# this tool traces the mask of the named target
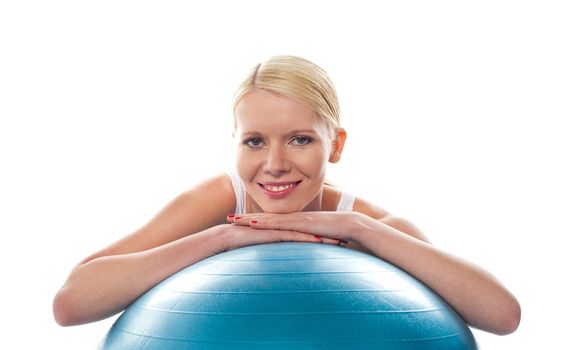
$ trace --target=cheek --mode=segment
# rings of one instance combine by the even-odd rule
[[[245,181],[254,176],[256,172],[256,168],[255,164],[256,162],[255,157],[252,157],[252,155],[247,155],[242,151],[238,151],[236,157],[236,169],[240,177]]]
[[[313,152],[312,154],[306,155],[303,159],[304,168],[314,177],[320,178],[325,177],[326,167],[328,157],[324,152],[320,150],[319,152]]]

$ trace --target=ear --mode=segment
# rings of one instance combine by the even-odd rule
[[[332,143],[332,147],[329,159],[329,162],[334,163],[338,162],[340,160],[341,156],[347,136],[346,130],[342,128],[338,128],[335,133],[335,137]]]

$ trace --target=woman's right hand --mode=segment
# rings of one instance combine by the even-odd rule
[[[221,242],[220,249],[217,253],[235,249],[246,246],[266,243],[283,242],[303,242],[320,243],[339,244],[339,240],[327,239],[309,234],[294,231],[282,230],[276,230],[254,229],[249,226],[230,224],[224,224],[216,227],[219,231]]]

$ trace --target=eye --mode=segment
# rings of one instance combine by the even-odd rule
[[[261,138],[256,137],[254,138],[250,138],[245,140],[243,143],[247,146],[254,149],[261,148],[263,141]]]
[[[292,140],[291,142],[295,145],[297,146],[301,146],[306,145],[312,142],[313,141],[311,138],[304,136],[295,136]]]

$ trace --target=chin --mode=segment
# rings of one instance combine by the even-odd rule
[[[297,206],[290,204],[282,203],[284,204],[278,203],[271,203],[268,205],[262,205],[260,206],[263,211],[263,212],[273,214],[287,214],[296,212],[300,212],[304,209],[302,208],[298,208]]]
[[[294,209],[288,208],[277,208],[271,207],[269,208],[262,208],[265,213],[276,214],[288,214],[296,212],[300,212],[301,210]]]

